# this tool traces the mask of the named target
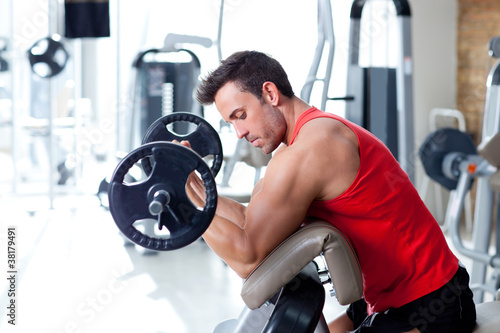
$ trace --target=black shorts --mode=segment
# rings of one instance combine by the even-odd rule
[[[448,332],[459,333],[470,333],[474,329],[476,320],[476,311],[472,292],[469,287],[469,275],[464,267],[460,266],[458,270],[449,282],[439,289],[398,308],[390,309],[382,313],[375,313],[368,316],[366,302],[362,299],[350,305],[347,310],[347,314],[354,324],[354,332],[359,333],[377,332],[390,333],[399,333],[409,331],[416,328],[423,333],[444,333]]]

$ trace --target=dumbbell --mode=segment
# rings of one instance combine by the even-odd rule
[[[220,169],[223,157],[221,141],[218,134],[212,126],[202,118],[188,113],[173,113],[157,120],[149,127],[144,136],[142,145],[128,154],[117,166],[111,178],[108,190],[109,206],[111,214],[120,231],[133,242],[148,249],[164,251],[177,249],[189,245],[201,236],[208,227],[214,215],[217,204],[217,190],[214,178]],[[186,183],[191,172],[197,172],[205,187],[206,202],[204,207],[198,207],[192,203],[186,192]],[[135,226],[136,221],[144,221],[151,224],[153,220],[157,221],[159,231],[165,228],[169,231],[166,235],[148,235]],[[180,135],[170,130],[168,126],[177,121],[188,122],[196,125],[196,129],[187,135]],[[141,165],[147,179],[128,184],[124,178],[135,165]],[[174,140],[180,141],[185,140],[190,142],[192,149],[170,142]],[[212,157],[211,168],[203,158]]]

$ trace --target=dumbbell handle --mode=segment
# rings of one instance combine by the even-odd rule
[[[169,193],[163,190],[158,190],[154,195],[153,199],[150,204],[149,207],[149,211],[151,214],[156,216],[161,214],[163,212],[164,208],[170,201],[170,197]]]

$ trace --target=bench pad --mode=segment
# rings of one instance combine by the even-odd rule
[[[341,305],[347,305],[361,298],[363,291],[363,284],[361,270],[355,253],[346,238],[330,223],[317,219],[308,219],[301,228],[282,243],[261,262],[250,274],[245,280],[241,292],[241,296],[246,305],[251,309],[259,308],[297,275],[300,271],[319,255],[323,253],[336,293],[336,297]]]

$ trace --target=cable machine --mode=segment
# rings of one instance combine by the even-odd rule
[[[406,0],[393,0],[396,11],[397,27],[396,31],[397,35],[396,51],[397,63],[395,67],[361,67],[360,62],[360,51],[364,32],[361,28],[361,19],[364,7],[370,0],[353,1],[351,9],[346,94],[348,96],[346,106],[346,118],[367,129],[387,145],[413,183],[415,183],[414,159],[413,100],[413,71],[411,41],[411,19],[410,6]]]

